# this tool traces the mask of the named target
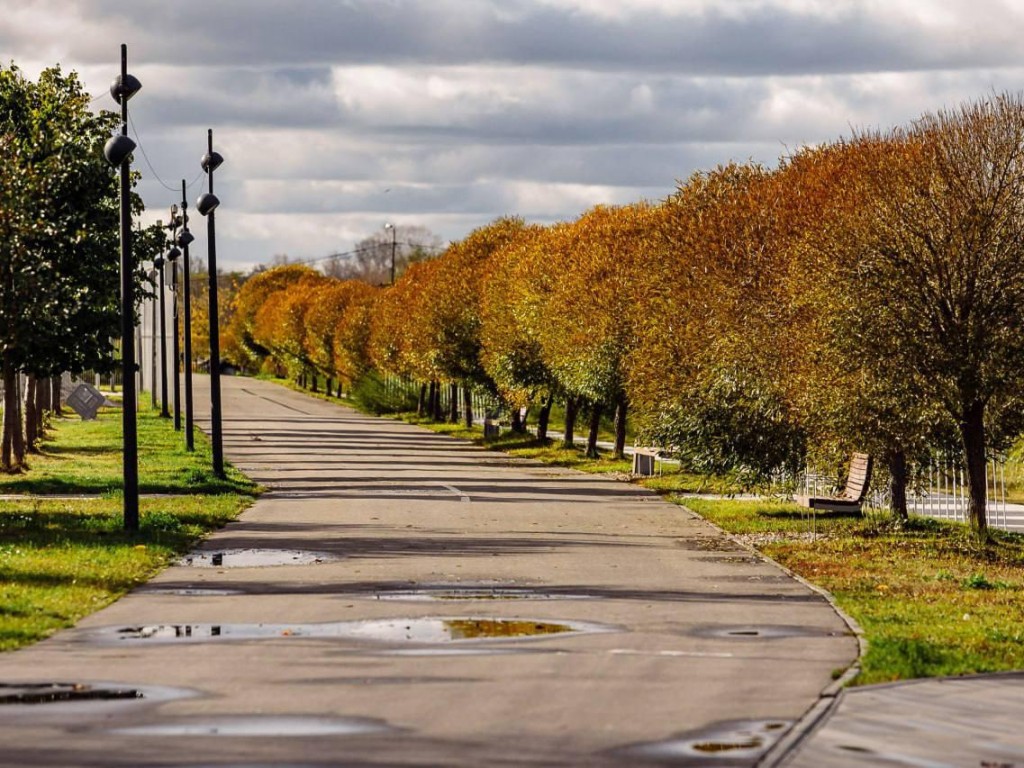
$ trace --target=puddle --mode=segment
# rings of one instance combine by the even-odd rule
[[[232,549],[201,551],[192,552],[177,561],[176,565],[185,567],[218,568],[267,567],[289,565],[309,565],[337,561],[339,557],[329,553],[319,551],[280,549],[250,549]]]
[[[424,648],[396,649],[373,653],[373,656],[421,657],[435,657],[515,655],[538,653],[536,649],[485,648],[478,646],[474,647],[440,648]]]
[[[459,617],[455,618],[420,618],[305,624],[173,624],[115,627],[86,631],[86,636],[104,641],[161,643],[166,642],[211,642],[215,641],[286,638],[334,638],[388,642],[430,644],[469,641],[536,638],[562,634],[613,631],[610,627],[590,623],[573,621],[557,622],[535,620]]]
[[[177,596],[231,596],[244,594],[241,590],[210,588],[142,588],[136,590],[136,594]]]
[[[133,700],[145,698],[140,690],[125,686],[113,686],[72,683],[46,682],[48,683],[20,683],[16,684],[0,683],[0,705],[39,705],[67,702],[122,700]]]
[[[776,625],[752,625],[748,626],[713,626],[697,627],[689,633],[697,637],[723,639],[759,639],[766,640],[792,638],[835,637],[848,633],[838,631],[830,631],[822,628],[798,626]]]
[[[675,765],[688,766],[747,766],[752,764],[764,754],[785,732],[791,723],[783,720],[738,720],[718,723],[703,729],[683,733],[670,739],[626,748],[617,752],[641,758],[660,760],[670,759]]]
[[[0,721],[28,721],[34,723],[54,721],[65,724],[69,715],[78,718],[93,716],[103,718],[124,710],[199,696],[199,691],[161,686],[144,685],[140,686],[107,682],[75,683],[53,682],[0,683]]]
[[[393,730],[379,721],[356,718],[337,718],[294,716],[217,716],[208,718],[181,719],[150,724],[109,729],[109,733],[121,735],[156,736],[208,736],[231,737],[299,737],[374,734]]]
[[[546,592],[526,588],[480,587],[437,588],[427,587],[423,588],[384,591],[375,593],[375,598],[384,601],[476,601],[493,600],[497,601],[514,600],[548,600],[595,599],[593,595]]]

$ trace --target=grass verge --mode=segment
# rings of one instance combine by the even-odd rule
[[[991,543],[980,543],[965,525],[918,518],[900,526],[889,514],[877,513],[863,517],[829,513],[819,513],[813,523],[799,506],[775,502],[677,499],[689,508],[756,547],[786,567],[831,593],[839,606],[861,625],[869,645],[856,685],[896,680],[1023,669],[1024,657],[1024,538],[995,531]]]
[[[121,463],[121,411],[104,408],[96,421],[84,422],[73,416],[55,419],[40,454],[32,456],[28,473],[0,477],[0,494],[19,494],[25,498],[0,499],[0,650],[9,650],[35,642],[116,600],[128,590],[148,579],[175,557],[189,549],[201,537],[237,516],[259,493],[260,489],[231,467],[226,480],[219,480],[210,473],[209,443],[197,432],[195,453],[185,452],[181,434],[173,431],[171,422],[149,409],[138,414],[140,490],[144,493],[167,495],[140,499],[141,531],[130,535],[122,530]],[[100,494],[78,498],[46,498],[55,494]]]

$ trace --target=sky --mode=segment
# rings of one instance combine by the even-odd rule
[[[54,63],[79,73],[97,108],[117,109],[106,89],[119,71],[120,43],[128,44],[129,69],[144,85],[129,106],[146,223],[166,216],[186,179],[190,206],[206,187],[199,164],[210,128],[225,163],[216,173],[218,266],[244,270],[281,256],[312,261],[346,250],[390,224],[428,228],[447,243],[500,216],[515,215],[537,224],[573,219],[593,205],[664,199],[690,174],[735,160],[771,164],[802,146],[835,140],[858,130],[890,127],[1000,91],[1018,92],[1024,82],[1024,3],[1014,0],[290,0],[0,0],[0,61],[15,63],[31,76]]]

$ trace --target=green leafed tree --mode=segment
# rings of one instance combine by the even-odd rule
[[[109,368],[119,325],[117,236],[117,191],[114,174],[101,153],[116,121],[111,113],[95,115],[88,110],[89,98],[74,73],[65,75],[59,68],[45,69],[35,83],[14,66],[0,68],[0,271],[0,350],[4,388],[4,426],[1,466],[9,472],[24,466],[24,443],[16,382],[19,373],[47,376],[66,371]]]

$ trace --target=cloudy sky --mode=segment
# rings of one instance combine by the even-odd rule
[[[244,269],[282,254],[309,260],[347,249],[388,222],[427,227],[448,242],[499,216],[514,214],[538,223],[573,218],[591,205],[663,198],[689,173],[735,159],[769,163],[801,145],[835,139],[859,128],[893,126],[928,112],[1024,85],[1024,4],[1016,0],[290,0],[0,0],[0,56],[33,74],[53,63],[78,71],[99,107],[116,108],[106,90],[119,68],[119,44],[129,45],[129,69],[144,85],[131,104],[133,131],[147,157],[135,154],[149,221],[162,216],[186,178],[192,203],[206,181],[197,177],[209,127],[226,162],[217,175],[219,260],[222,267]]]

